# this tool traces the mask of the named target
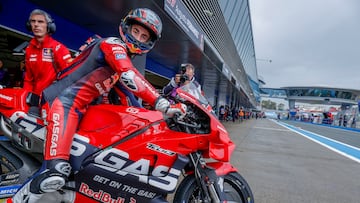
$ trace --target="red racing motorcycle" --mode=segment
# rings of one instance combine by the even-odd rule
[[[171,118],[165,118],[161,112],[134,107],[104,104],[90,106],[82,119],[72,144],[70,162],[72,166],[72,173],[66,185],[62,190],[44,195],[40,202],[104,202],[108,203],[139,202],[163,203],[168,201],[177,203],[194,202],[227,202],[250,203],[254,202],[252,191],[246,181],[230,163],[230,158],[235,146],[230,139],[227,131],[212,112],[208,110],[208,101],[190,84],[177,89],[177,96],[171,99],[175,102],[181,102],[187,106],[187,112],[185,116],[175,116]],[[19,164],[19,168],[25,164],[34,163],[33,169],[39,167],[42,160],[46,121],[41,118],[30,117],[26,113],[28,108],[25,102],[26,93],[21,89],[1,89],[0,94],[0,128],[3,134],[7,137],[7,141],[1,141],[0,150],[7,150],[8,160],[20,160],[33,158],[33,162],[23,161],[23,165]],[[0,185],[0,199],[2,187],[18,186],[24,182],[23,174],[18,173],[8,185]],[[43,108],[41,113],[45,118],[47,109]],[[26,177],[32,175],[27,172]]]

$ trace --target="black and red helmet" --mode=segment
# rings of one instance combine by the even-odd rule
[[[136,54],[141,54],[146,53],[152,49],[156,41],[161,37],[162,27],[162,23],[160,17],[156,13],[151,10],[147,8],[138,8],[130,11],[127,15],[121,22],[119,31],[122,38],[127,45],[130,52]],[[130,33],[130,27],[134,24],[138,24],[144,26],[150,33],[151,37],[149,41],[144,43],[145,42],[140,42],[133,37]]]

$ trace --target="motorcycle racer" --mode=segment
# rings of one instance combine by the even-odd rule
[[[138,8],[129,12],[127,16],[121,22],[119,28],[120,38],[112,37],[100,39],[81,53],[72,63],[69,67],[69,73],[59,81],[49,87],[50,90],[64,87],[60,93],[55,96],[49,95],[49,91],[44,91],[44,98],[47,98],[50,106],[50,110],[47,117],[48,127],[45,141],[44,160],[43,165],[39,171],[28,181],[24,185],[16,194],[13,198],[13,202],[36,202],[41,198],[44,193],[53,192],[62,188],[71,172],[71,167],[68,161],[72,141],[82,114],[86,112],[87,107],[92,101],[111,89],[114,84],[118,81],[136,96],[153,106],[159,111],[170,117],[177,113],[184,114],[186,109],[182,106],[170,105],[169,101],[161,97],[154,87],[145,79],[133,65],[131,61],[131,57],[149,52],[161,36],[162,24],[160,17],[150,9],[144,8]]]

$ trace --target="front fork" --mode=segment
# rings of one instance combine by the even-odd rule
[[[203,192],[204,197],[203,201],[206,202],[216,203],[220,203],[225,201],[225,196],[223,192],[223,182],[225,180],[221,177],[217,176],[217,175],[214,169],[210,168],[207,166],[205,161],[202,156],[199,152],[195,152],[195,153],[190,154],[190,160],[194,166],[195,171],[194,169],[195,176],[197,183]]]

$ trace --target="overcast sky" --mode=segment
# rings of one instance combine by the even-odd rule
[[[360,0],[249,0],[250,6],[256,55],[257,59],[258,75],[264,79],[266,83],[265,87],[271,87],[276,88],[288,86],[326,86],[342,88],[360,89]],[[270,62],[260,59],[272,60],[271,64]]]

